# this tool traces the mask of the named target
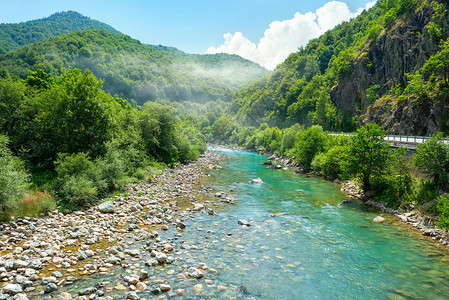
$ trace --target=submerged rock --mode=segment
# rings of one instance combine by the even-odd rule
[[[198,269],[194,267],[190,267],[188,270],[188,275],[191,277],[195,278],[199,278],[203,277],[203,272]]]
[[[379,223],[386,221],[384,220],[386,219],[380,216],[378,216],[374,218],[373,221]]]
[[[240,219],[239,221],[238,219],[238,224],[240,225],[249,226],[251,225],[248,220],[244,219]]]

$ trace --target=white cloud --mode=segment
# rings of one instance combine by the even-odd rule
[[[207,51],[208,54],[220,53],[237,54],[247,59],[254,61],[271,70],[275,68],[278,64],[285,60],[290,53],[297,51],[298,47],[306,45],[308,41],[319,36],[328,30],[343,22],[355,17],[363,11],[363,8],[359,8],[356,12],[351,12],[346,3],[336,1],[332,1],[317,9],[315,13],[311,12],[303,14],[297,12],[292,19],[272,22],[265,31],[264,35],[259,41],[257,45],[246,38],[241,32],[229,33],[224,34],[224,43],[218,47],[210,47]],[[377,2],[375,1],[366,4],[365,10],[371,7]]]

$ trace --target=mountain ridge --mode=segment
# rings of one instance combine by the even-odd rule
[[[96,76],[104,81],[104,89],[111,94],[134,100],[140,105],[149,100],[166,99],[173,101],[185,101],[204,102],[220,99],[229,101],[233,93],[240,87],[268,73],[266,69],[254,63],[237,56],[225,54],[205,55],[187,54],[173,47],[159,46],[149,46],[121,33],[111,33],[105,30],[82,30],[55,36],[40,42],[24,46],[16,50],[0,55],[0,67],[17,76],[25,78],[38,68],[54,75],[58,75],[73,68],[90,69]]]
[[[116,29],[104,23],[85,16],[75,11],[65,11],[54,13],[48,17],[17,23],[0,23],[0,54],[8,53],[6,52],[17,49],[23,46],[44,40],[53,36],[56,36],[65,33],[69,33],[77,30],[96,29],[104,29],[112,33],[120,33]]]

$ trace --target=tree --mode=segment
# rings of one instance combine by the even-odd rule
[[[296,158],[298,162],[301,166],[307,170],[311,169],[311,164],[314,157],[319,153],[324,151],[326,144],[328,138],[326,133],[323,131],[321,126],[315,125],[301,132],[295,145],[296,151]]]
[[[424,143],[418,145],[415,155],[413,157],[413,163],[418,168],[440,188],[446,189],[448,188],[449,172],[449,146],[442,139],[442,133],[438,133]]]
[[[364,127],[360,127],[353,135],[349,141],[347,149],[343,156],[342,167],[345,174],[360,179],[364,190],[367,191],[371,190],[371,182],[373,177],[380,176],[386,172],[390,158],[389,144],[384,141],[386,133],[378,124],[368,124]]]

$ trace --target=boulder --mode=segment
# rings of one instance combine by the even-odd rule
[[[381,217],[382,216],[378,216],[374,218],[373,221],[377,223],[380,223],[385,221],[385,218]]]
[[[107,201],[98,205],[98,210],[103,213],[113,213],[114,211],[114,205],[112,201]]]
[[[255,178],[257,179],[252,179],[251,182],[253,184],[262,184],[263,182],[261,178]]]

